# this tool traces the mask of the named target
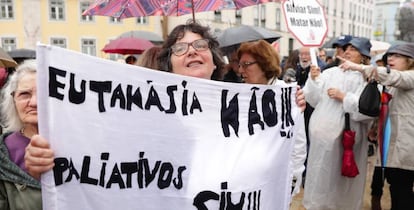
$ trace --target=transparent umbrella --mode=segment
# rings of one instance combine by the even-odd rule
[[[221,49],[226,53],[230,53],[234,51],[238,48],[241,43],[250,41],[254,41],[262,39],[267,41],[267,42],[271,43],[279,39],[281,36],[275,32],[264,28],[252,26],[242,25],[243,26],[234,27],[226,29],[222,33],[218,35],[217,39],[219,43]]]

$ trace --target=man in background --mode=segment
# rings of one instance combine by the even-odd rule
[[[326,51],[324,48],[320,48],[318,49],[319,53],[318,51],[318,56],[320,60],[326,63],[327,56]]]

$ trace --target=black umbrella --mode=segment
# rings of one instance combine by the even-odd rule
[[[271,43],[279,39],[281,36],[273,31],[263,28],[252,26],[243,25],[236,27],[228,28],[218,35],[217,39],[220,45],[220,47],[224,53],[229,53],[233,52],[238,49],[239,45],[244,42],[254,41],[263,39],[270,43]]]
[[[9,51],[8,50],[8,54],[18,63],[22,63],[21,62],[27,59],[35,59],[36,57],[36,51],[31,49],[27,49],[21,48],[22,49],[17,49]]]
[[[322,46],[322,48],[333,48],[333,46],[332,46],[334,42],[335,42],[340,38],[336,37],[334,38],[329,39],[331,40],[325,41],[325,42]]]

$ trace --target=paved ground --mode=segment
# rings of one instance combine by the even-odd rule
[[[368,158],[368,169],[365,187],[364,200],[364,204],[362,210],[371,210],[371,202],[370,204],[371,199],[370,192],[371,192],[370,187],[375,161],[375,155]],[[302,203],[303,193],[303,188],[300,193],[294,197],[291,205],[290,210],[307,210],[303,207]],[[384,189],[384,195],[382,196],[382,200],[381,202],[382,206],[382,210],[390,210],[391,206],[390,204],[389,187],[387,183],[386,182]]]

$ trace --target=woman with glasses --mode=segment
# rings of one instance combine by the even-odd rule
[[[237,52],[237,54],[239,61],[239,70],[241,74],[243,79],[246,83],[253,84],[274,84],[278,81],[278,77],[281,73],[279,54],[264,40],[258,40],[260,41],[242,43],[240,47]]]
[[[393,96],[388,105],[389,113],[389,118],[391,126],[390,143],[389,142],[388,157],[386,163],[385,177],[390,185],[391,205],[391,210],[414,209],[414,193],[413,189],[414,175],[414,139],[414,113],[413,109],[414,105],[414,43],[408,43],[391,47],[386,53],[388,67],[376,67],[354,63],[350,60],[340,59],[345,62],[340,66],[347,70],[357,71],[364,75],[370,75],[372,71],[378,72],[378,79],[382,85],[387,86],[388,92]]]
[[[25,148],[29,143],[32,136],[38,133],[37,102],[36,93],[36,64],[34,60],[27,60],[17,68],[15,73],[9,79],[2,91],[1,110],[1,115],[4,119],[5,133],[0,136],[0,209],[4,210],[25,209],[42,209],[40,185],[39,181],[29,175],[24,163]]]
[[[261,84],[265,85],[286,84],[283,80],[278,79],[282,71],[280,65],[279,55],[276,51],[270,44],[263,40],[258,41],[242,43],[237,52],[239,63],[239,70],[245,82],[251,84]],[[294,194],[299,192],[302,180],[302,174],[305,168],[304,164],[306,157],[306,139],[304,127],[304,116],[296,118],[300,120],[296,124],[295,140],[294,149],[292,152],[292,158],[290,159],[292,166],[292,174],[294,182],[292,188]]]
[[[220,80],[220,76],[224,65],[224,62],[219,48],[219,44],[217,40],[213,38],[209,32],[209,28],[194,22],[190,22],[190,23],[177,26],[170,34],[164,44],[163,49],[160,53],[159,58],[160,69],[170,72],[182,75],[207,79]]]

